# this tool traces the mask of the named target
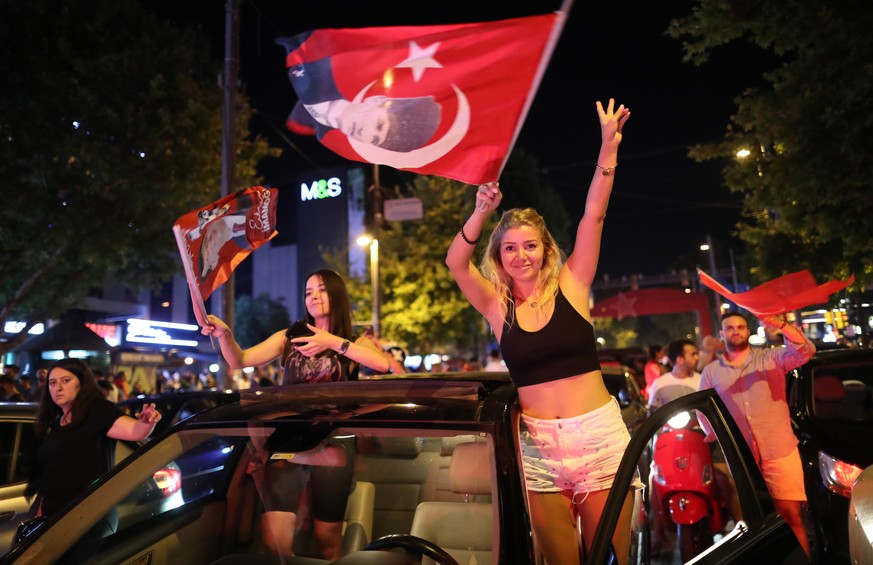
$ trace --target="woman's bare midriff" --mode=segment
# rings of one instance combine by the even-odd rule
[[[524,414],[531,417],[541,419],[552,419],[576,417],[597,409],[608,403],[611,397],[604,384],[601,372],[598,370],[554,381],[518,388],[520,404]]]

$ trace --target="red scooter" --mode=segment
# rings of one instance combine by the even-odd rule
[[[675,528],[682,562],[686,562],[713,544],[713,535],[721,533],[724,525],[720,498],[709,444],[704,441],[705,436],[692,412],[683,412],[670,419],[655,438],[651,476],[652,493],[651,502],[656,528],[661,525],[664,531]]]

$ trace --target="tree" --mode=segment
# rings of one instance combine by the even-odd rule
[[[255,297],[245,295],[238,297],[235,304],[235,321],[234,334],[239,344],[244,348],[250,347],[263,341],[276,332],[278,328],[287,328],[292,324],[283,298],[273,299],[268,293],[262,293]]]
[[[846,277],[853,272],[861,289],[873,280],[873,161],[873,83],[869,78],[873,72],[873,10],[862,0],[824,2],[770,0],[734,2],[697,0],[690,15],[672,22],[667,34],[683,41],[686,60],[702,65],[716,48],[742,39],[760,47],[778,64],[763,76],[768,87],[747,89],[736,98],[737,108],[722,142],[693,147],[690,154],[697,160],[729,158],[723,175],[728,189],[744,194],[744,219],[736,226],[740,237],[748,243],[758,266],[752,274],[762,281],[806,267],[821,277]],[[740,147],[752,151],[747,159],[733,159]]]
[[[8,349],[23,339],[30,325],[80,305],[89,291],[110,276],[134,290],[153,288],[179,269],[178,253],[170,229],[178,216],[219,197],[221,172],[222,91],[215,79],[218,68],[209,58],[207,41],[199,29],[180,29],[159,21],[134,0],[74,0],[66,2],[0,0],[3,17],[0,21],[0,74],[5,82],[0,94],[0,183],[3,187],[4,205],[0,210],[0,323],[12,317],[29,321],[17,338],[1,346]],[[247,139],[247,124],[252,112],[240,94],[238,117],[238,180],[241,186],[256,184],[255,163],[264,156],[275,154],[261,138]]]

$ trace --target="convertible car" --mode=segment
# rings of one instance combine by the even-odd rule
[[[66,512],[45,521],[30,521],[21,528],[15,546],[0,563],[260,564],[316,565],[332,563],[322,558],[313,537],[308,504],[321,486],[313,481],[304,483],[294,538],[294,557],[280,557],[266,551],[261,536],[260,462],[280,460],[282,465],[297,464],[307,473],[321,466],[351,469],[353,478],[342,530],[343,557],[332,562],[341,565],[385,564],[417,562],[449,564],[543,564],[539,545],[532,534],[518,441],[519,411],[516,391],[507,374],[461,373],[424,376],[385,376],[354,382],[246,391],[237,400],[186,418],[137,450],[88,489]],[[646,489],[637,490],[630,547],[614,548],[611,543],[621,503],[633,483],[639,459],[656,432],[677,412],[697,410],[709,419],[730,473],[741,511],[728,529],[713,536],[711,545],[693,558],[696,563],[805,563],[805,557],[790,529],[776,513],[748,447],[719,399],[710,390],[683,397],[661,408],[637,429],[626,452],[598,531],[585,533],[593,542],[585,552],[588,563],[608,563],[626,552],[628,563],[649,563]],[[169,464],[180,470],[181,492],[173,504],[149,505],[151,512],[133,512],[127,506],[141,503],[136,492]],[[126,516],[112,533],[92,529],[102,516]]]

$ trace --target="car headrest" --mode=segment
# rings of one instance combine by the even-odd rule
[[[418,455],[422,450],[422,442],[421,438],[415,437],[394,437],[390,438],[380,438],[379,447],[379,452],[385,455],[393,456],[414,457]]]
[[[844,398],[846,393],[842,380],[838,377],[830,375],[825,375],[819,376],[817,374],[814,378],[814,396],[817,401],[832,402],[840,401]]]
[[[491,494],[491,477],[488,445],[483,442],[470,442],[457,445],[453,451],[449,469],[450,485],[453,492],[463,494]]]

